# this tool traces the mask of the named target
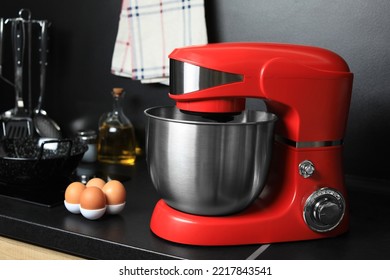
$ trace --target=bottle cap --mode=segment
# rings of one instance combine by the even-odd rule
[[[115,96],[121,96],[124,91],[124,89],[122,88],[113,88],[112,94]]]

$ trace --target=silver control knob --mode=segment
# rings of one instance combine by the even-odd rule
[[[330,188],[321,188],[310,195],[308,199],[306,200],[303,213],[303,216],[306,223],[311,229],[317,232],[326,232],[331,230],[335,228],[340,223],[343,218],[345,211],[345,201],[341,193],[334,189]]]
[[[298,167],[299,169],[299,174],[305,178],[305,179],[313,175],[313,174],[315,170],[314,164],[310,161],[309,160],[305,160],[301,162]]]

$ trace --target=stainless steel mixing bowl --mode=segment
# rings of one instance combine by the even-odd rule
[[[154,185],[160,196],[169,206],[184,212],[200,215],[228,215],[242,210],[252,203],[259,195],[265,184],[270,162],[273,143],[273,131],[277,117],[271,113],[259,111],[247,111],[234,115],[209,114],[205,115],[188,113],[184,113],[174,107],[156,107],[145,110],[148,121],[146,131],[146,153],[149,172]]]

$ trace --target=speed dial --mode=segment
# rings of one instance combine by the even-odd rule
[[[307,225],[313,230],[317,232],[326,232],[330,231],[336,227],[340,223],[343,218],[345,211],[345,201],[341,193],[334,189],[330,188],[321,188],[311,194],[308,198],[305,203],[303,214],[304,219]]]

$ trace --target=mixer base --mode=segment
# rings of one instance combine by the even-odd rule
[[[200,216],[184,213],[174,209],[169,206],[161,199],[156,205],[152,216],[150,226],[152,231],[159,237],[172,242],[190,245],[211,246],[260,244],[305,240],[333,237],[342,234],[348,230],[348,223],[347,218],[336,228],[329,232],[321,233],[310,230],[304,221],[301,215],[297,215],[297,211],[287,211],[278,214],[271,208],[262,206],[260,201],[255,202],[254,204],[244,211],[231,216]]]

